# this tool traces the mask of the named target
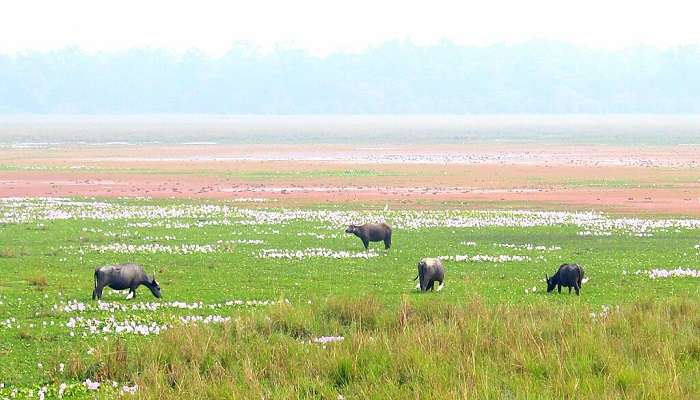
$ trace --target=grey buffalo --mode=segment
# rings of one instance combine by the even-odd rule
[[[569,288],[569,293],[571,293],[571,288],[574,288],[576,295],[579,295],[584,275],[584,271],[582,267],[576,264],[562,264],[554,275],[550,277],[546,276],[547,288],[547,292],[551,292],[556,286],[560,294],[562,285]]]
[[[106,285],[115,290],[130,289],[127,298],[136,298],[136,288],[141,285],[147,286],[155,297],[160,298],[161,294],[160,287],[155,278],[148,277],[144,270],[140,265],[134,264],[123,264],[119,265],[112,265],[102,266],[95,269],[94,278],[94,290],[92,296],[93,300],[102,298],[102,291]]]
[[[442,262],[439,258],[422,258],[418,264],[418,274],[414,280],[420,278],[418,285],[416,287],[423,291],[434,290],[434,282],[439,282],[438,292],[444,287],[444,268]]]
[[[348,233],[353,234],[361,239],[366,250],[367,250],[370,242],[376,242],[383,241],[385,245],[385,249],[389,249],[391,245],[392,228],[384,222],[379,224],[350,225],[349,225],[345,232]]]

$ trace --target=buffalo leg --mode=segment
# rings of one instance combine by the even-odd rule
[[[579,296],[580,294],[579,295],[580,289],[580,285],[576,284],[574,287],[576,295]]]
[[[365,250],[368,250],[369,242],[369,240],[367,240],[363,239],[362,242],[363,240],[363,244],[365,248]]]
[[[428,290],[433,291],[434,291],[434,281],[430,281],[427,286],[426,291]]]
[[[559,283],[557,286],[558,293],[561,293],[561,286]]]
[[[93,301],[96,297],[99,301],[102,298],[103,286],[97,285],[99,286],[96,286],[93,292]]]
[[[387,250],[391,247],[391,239],[388,237],[384,239],[385,247],[386,251]]]
[[[568,293],[571,294],[572,287],[570,285],[568,288]]]

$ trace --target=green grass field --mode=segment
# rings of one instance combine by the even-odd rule
[[[615,398],[700,398],[700,249],[700,220],[619,217],[592,213],[513,211],[351,209],[341,205],[304,209],[284,209],[275,204],[181,201],[75,199],[71,200],[4,199],[0,207],[0,398],[59,395],[70,398],[121,397],[126,389],[138,385],[135,396],[146,398]],[[91,299],[95,266],[133,261],[156,273],[164,298],[156,299],[142,286],[135,300],[106,288],[102,304]],[[566,261],[582,264],[589,279],[579,296],[545,292],[544,277]],[[394,226],[393,247],[387,251],[377,242],[365,253],[359,239],[344,233],[345,224],[383,220]],[[423,294],[415,291],[416,262],[423,256],[444,257],[447,272],[444,291]],[[684,276],[658,277],[652,270],[674,271]],[[92,391],[87,380],[102,384]]]

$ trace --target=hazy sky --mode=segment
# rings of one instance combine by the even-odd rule
[[[257,0],[239,1],[192,1],[132,0],[110,1],[88,0],[8,0],[0,3],[0,52],[41,51],[77,46],[89,51],[105,51],[145,46],[165,48],[180,51],[195,47],[213,55],[220,55],[237,42],[247,43],[267,50],[282,47],[303,48],[318,56],[340,51],[358,51],[387,41],[408,39],[419,45],[427,45],[446,39],[462,45],[481,45],[519,42],[535,39],[550,39],[594,47],[617,48],[643,44],[664,47],[700,43],[700,1],[591,0],[583,1],[542,0],[422,1],[418,2],[365,0],[346,1],[312,0],[277,1]]]

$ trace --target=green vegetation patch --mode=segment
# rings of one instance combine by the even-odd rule
[[[697,372],[700,367],[700,273],[700,220],[626,218],[593,213],[526,210],[362,210],[340,207],[289,209],[269,207],[247,208],[223,202],[165,200],[7,199],[0,202],[0,274],[0,398],[33,395],[46,386],[46,397],[57,396],[62,384],[64,397],[119,397],[131,390],[146,398],[335,398],[474,397],[563,398],[573,393],[584,398],[698,398]],[[136,299],[125,300],[126,293],[105,289],[102,303],[91,299],[95,266],[127,262],[139,263],[160,282],[164,298],[156,300],[144,286],[138,289]],[[588,279],[579,297],[567,292],[545,294],[544,275],[550,275],[564,262],[581,263]],[[443,257],[447,272],[444,291],[422,294],[415,290],[416,265],[420,257]],[[385,220],[394,227],[391,250],[376,242],[365,252],[359,239],[343,232],[346,224]]]

